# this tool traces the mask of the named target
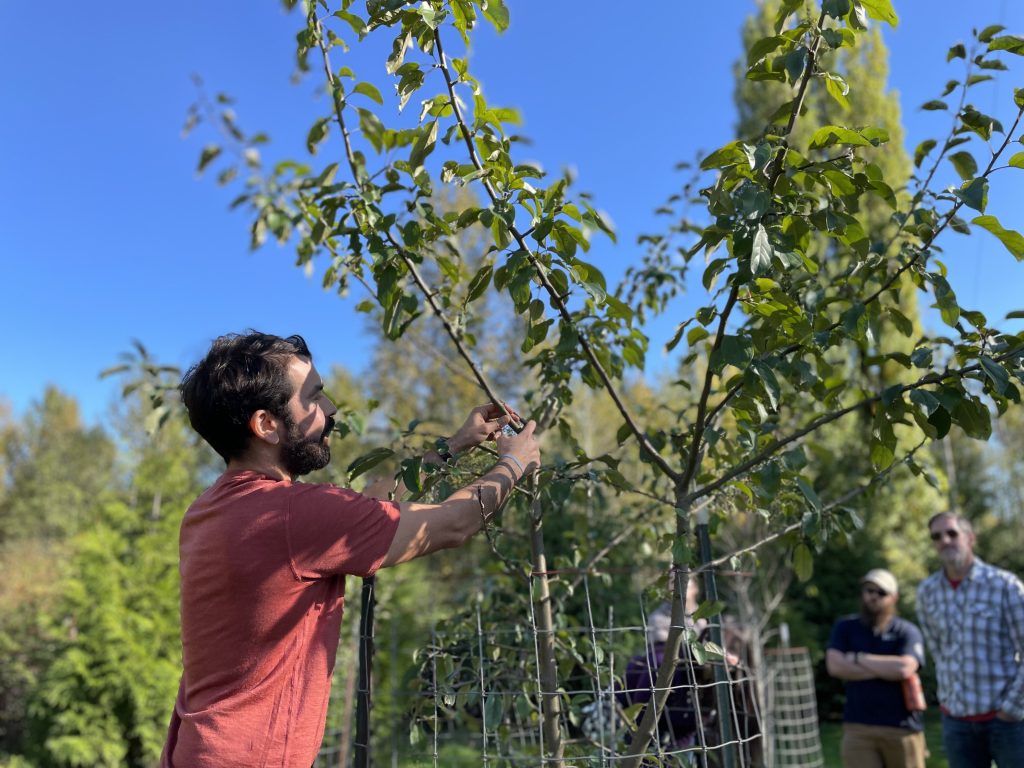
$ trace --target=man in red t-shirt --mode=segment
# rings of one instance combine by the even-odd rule
[[[497,405],[475,408],[463,426],[439,448],[442,453],[465,451],[486,440],[497,440],[499,459],[490,470],[437,505],[379,500],[328,484],[297,484],[293,479],[327,465],[331,456],[328,441],[336,408],[326,395],[304,340],[253,333],[217,338],[206,357],[184,376],[180,390],[193,427],[227,462],[226,472],[188,508],[180,532],[181,615],[184,669],[161,761],[162,768],[309,768],[321,743],[343,608],[345,575],[369,576],[377,570],[466,542],[500,508],[521,476],[540,465],[532,421],[517,435],[506,437],[500,431],[513,417]],[[450,457],[427,454],[436,462]]]

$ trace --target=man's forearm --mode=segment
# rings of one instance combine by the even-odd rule
[[[454,503],[462,505],[468,502],[473,511],[472,519],[479,524],[471,533],[475,533],[484,528],[496,514],[512,494],[514,486],[520,477],[518,465],[503,457],[490,470],[471,483],[455,492],[445,500],[444,504]]]
[[[848,681],[860,681],[874,679],[879,676],[864,667],[857,664],[853,661],[853,654],[847,654],[829,649],[826,661],[827,670],[831,676]]]
[[[876,677],[893,681],[900,681],[912,675],[917,665],[916,660],[908,656],[895,656],[862,653],[858,655],[857,662],[862,667],[870,672]]]

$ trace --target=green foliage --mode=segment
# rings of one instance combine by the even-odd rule
[[[465,55],[478,23],[508,26],[504,4],[433,0],[417,5],[372,2],[361,15],[348,3],[325,17],[312,6],[296,42],[300,70],[315,51],[331,102],[308,132],[307,157],[264,168],[256,148],[266,137],[242,133],[230,112],[195,110],[203,119],[228,128],[237,152],[201,155],[209,165],[242,158],[221,173],[248,172],[236,202],[251,214],[255,248],[270,236],[295,246],[300,266],[320,259],[327,288],[367,290],[361,305],[391,343],[453,344],[463,369],[491,399],[499,399],[482,361],[492,359],[476,330],[498,301],[519,318],[511,327],[531,378],[524,402],[558,432],[559,451],[544,469],[534,504],[511,512],[504,529],[532,543],[529,553],[512,553],[498,594],[509,596],[520,559],[536,562],[546,548],[551,560],[568,555],[574,567],[600,551],[600,540],[573,539],[566,519],[533,510],[578,508],[581,476],[602,495],[602,508],[613,511],[618,494],[635,493],[652,502],[641,515],[673,530],[654,549],[656,560],[683,568],[695,565],[694,524],[725,528],[725,510],[764,519],[783,544],[807,598],[834,561],[813,552],[836,553],[861,518],[898,534],[882,547],[862,536],[853,545],[887,563],[918,534],[923,514],[940,503],[933,470],[919,448],[954,431],[987,440],[993,415],[1019,402],[1024,336],[994,325],[980,311],[962,306],[936,253],[948,232],[971,233],[962,208],[982,213],[971,222],[997,236],[1018,259],[1019,234],[986,214],[990,177],[1016,135],[1024,107],[1017,93],[1005,123],[969,104],[971,90],[1004,67],[998,53],[1020,54],[1019,39],[988,27],[948,53],[959,75],[925,108],[950,112],[954,122],[948,135],[919,142],[912,164],[899,151],[903,138],[894,98],[884,92],[884,46],[870,19],[896,25],[899,19],[887,0],[774,3],[751,25],[742,70],[740,136],[703,158],[690,184],[663,209],[674,215],[667,232],[647,236],[645,257],[615,286],[586,258],[593,237],[612,234],[603,215],[564,178],[551,177],[519,161],[518,113],[487,101]],[[687,266],[701,253],[707,302],[692,317],[675,318],[682,373],[651,409],[625,396],[630,373],[642,370],[650,342],[644,328],[653,317],[675,310],[671,299],[689,288]],[[383,390],[390,407],[375,423],[414,442],[420,424],[446,410],[436,386],[387,370],[405,391]],[[330,60],[350,33],[391,42],[386,67],[398,101],[380,96],[391,89],[345,84],[358,75]],[[615,435],[596,448],[583,448],[578,425],[564,415],[582,387],[603,391],[609,399]],[[916,322],[919,295],[934,303],[950,335],[928,335]],[[594,669],[598,652],[563,642],[556,658]],[[369,459],[350,461],[348,473],[355,475],[394,450],[371,440]],[[453,696],[472,695],[470,679],[454,668],[444,674]],[[444,188],[475,188],[479,198],[441,202]],[[556,619],[568,628],[578,615],[568,594]],[[422,106],[414,125],[396,114],[415,98]],[[408,412],[414,395],[429,392],[434,399],[424,412]],[[614,539],[616,526],[601,519],[587,525]],[[459,479],[453,475],[426,483],[441,492]],[[710,504],[707,524],[694,517],[695,506]]]
[[[101,429],[83,430],[77,423],[77,404],[53,391],[48,391],[39,408],[12,426],[12,470],[3,497],[5,522],[54,498],[67,500],[61,511],[69,523],[53,525],[53,516],[42,517],[36,527],[23,526],[0,546],[5,585],[0,595],[0,647],[5,648],[0,666],[0,753],[20,754],[43,766],[147,766],[158,760],[180,672],[180,643],[178,625],[177,532],[182,513],[200,489],[210,459],[180,419],[167,419],[157,436],[145,433],[155,407],[141,386],[134,386],[117,418],[121,431],[116,442]],[[115,444],[126,450],[115,463]]]

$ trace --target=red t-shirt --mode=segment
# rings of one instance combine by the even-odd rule
[[[181,618],[184,670],[161,761],[161,768],[309,768],[321,744],[344,603],[345,575],[369,576],[379,568],[393,540],[399,517],[398,506],[330,485],[293,483],[269,478],[255,471],[227,472],[192,504],[183,520],[180,536]]]

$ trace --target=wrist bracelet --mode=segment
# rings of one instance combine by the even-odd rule
[[[521,463],[514,455],[510,454],[502,454],[499,458],[499,462],[505,459],[510,459],[518,468],[521,474],[525,474],[525,469]]]

